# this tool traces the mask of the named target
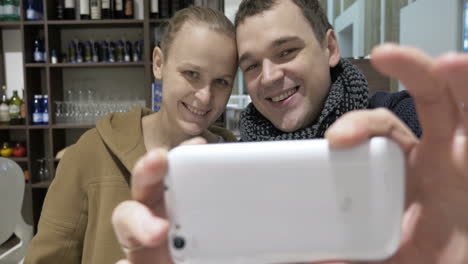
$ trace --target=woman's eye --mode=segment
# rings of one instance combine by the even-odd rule
[[[184,75],[191,79],[198,79],[199,77],[199,73],[194,71],[184,71],[184,73],[183,71]]]
[[[223,79],[216,79],[215,81],[217,85],[225,86],[229,86],[229,82]]]

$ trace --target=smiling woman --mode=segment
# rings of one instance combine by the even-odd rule
[[[33,240],[28,252],[26,263],[113,263],[123,256],[123,251],[113,232],[110,222],[113,209],[121,202],[131,198],[129,189],[130,173],[135,166],[136,161],[149,150],[156,148],[170,149],[191,137],[200,136],[210,143],[234,141],[235,137],[226,130],[212,125],[224,110],[232,89],[233,80],[237,70],[237,55],[233,24],[220,12],[204,7],[193,7],[179,11],[171,20],[162,41],[162,48],[155,48],[153,55],[153,69],[155,77],[163,80],[163,101],[159,112],[153,113],[147,109],[138,108],[128,113],[116,113],[105,117],[97,122],[96,128],[85,133],[76,144],[69,148],[59,164],[55,178],[48,191],[38,228],[39,232]],[[162,250],[153,261],[160,263],[170,263],[168,252]],[[125,249],[133,246],[123,243]]]

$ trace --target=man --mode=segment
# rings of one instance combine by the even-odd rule
[[[340,58],[340,51],[334,31],[329,23],[325,14],[317,1],[303,0],[282,1],[272,0],[248,0],[241,3],[235,20],[239,58],[239,65],[244,74],[246,86],[253,103],[242,113],[240,126],[242,141],[253,141],[321,138],[328,127],[342,115],[352,110],[382,107],[390,108],[397,115],[420,137],[421,132],[416,115],[413,101],[406,92],[391,95],[379,94],[369,100],[367,82],[359,70],[346,60]]]
[[[250,12],[251,8],[246,8],[244,18],[238,14],[237,26],[239,58],[253,104],[242,117],[242,137],[246,140],[269,140],[326,136],[333,147],[342,148],[353,146],[373,136],[386,136],[396,141],[405,152],[407,168],[407,207],[403,221],[403,240],[397,253],[388,260],[380,263],[468,263],[468,214],[465,209],[468,205],[468,144],[467,140],[468,114],[464,104],[468,99],[468,91],[465,87],[468,80],[468,55],[448,54],[436,59],[429,57],[417,49],[386,45],[376,48],[372,54],[372,62],[379,71],[402,81],[413,95],[424,135],[419,142],[413,132],[417,132],[417,127],[407,128],[413,124],[397,110],[401,103],[404,109],[409,107],[408,98],[402,100],[394,95],[387,95],[384,104],[400,117],[384,109],[367,110],[361,85],[356,85],[348,89],[348,97],[334,98],[343,95],[346,88],[336,88],[338,79],[334,70],[340,67],[346,72],[350,67],[340,59],[334,32],[327,29],[320,33],[314,23],[310,23],[301,4],[311,1],[288,0],[266,1],[244,0],[243,5],[272,2],[261,11]],[[135,200],[123,203],[115,211],[113,222],[120,242],[127,250],[128,263],[151,263],[155,256],[166,249],[167,221],[156,214],[162,205],[162,200],[155,198],[155,193],[167,171],[167,159],[164,151],[156,150],[150,152],[138,162],[133,172],[132,183],[132,193]],[[360,76],[353,79],[342,78],[341,83],[362,83]],[[344,101],[339,107],[326,107]],[[371,99],[369,105],[380,105]],[[138,225],[143,217],[146,225]],[[190,143],[200,143],[200,139],[195,139]]]

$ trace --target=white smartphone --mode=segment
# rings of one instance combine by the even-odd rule
[[[165,180],[165,202],[171,226],[169,234],[169,247],[174,263],[294,263],[335,260],[368,261],[385,259],[392,255],[399,247],[402,214],[404,209],[404,156],[399,147],[387,138],[376,137],[357,147],[345,150],[332,149],[326,140],[312,140],[194,145],[178,147],[169,152],[169,172]]]

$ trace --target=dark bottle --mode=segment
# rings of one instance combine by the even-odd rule
[[[115,0],[114,17],[114,18],[121,19],[119,18],[124,18],[124,1],[126,0]]]
[[[133,19],[134,17],[134,1],[132,0],[123,0],[125,1],[124,10],[124,17],[128,19]]]
[[[92,61],[96,63],[99,62],[100,62],[100,58],[99,53],[100,55],[100,46],[98,42],[94,42],[93,40],[92,51]]]
[[[134,43],[133,60],[135,62],[139,62],[143,61],[143,40],[139,40],[141,41],[137,41]]]
[[[125,40],[124,55],[124,61],[127,62],[131,62],[132,60],[132,46],[131,42],[127,40],[126,42]]]
[[[92,59],[92,45],[90,41],[86,41],[85,43],[84,54],[84,61],[86,62],[90,62],[94,61]]]
[[[26,20],[41,20],[43,16],[43,12],[42,1],[36,0],[29,0],[27,1],[26,16]]]
[[[17,125],[22,124],[24,120],[22,119],[20,114],[21,106],[23,102],[19,96],[18,95],[18,91],[14,89],[12,98],[10,100],[9,104],[10,124],[13,125]]]
[[[160,18],[169,18],[170,16],[170,8],[171,8],[170,4],[170,0],[159,0],[159,12]]]
[[[89,20],[90,18],[90,5],[89,0],[80,0],[80,19],[83,20]]]
[[[64,19],[65,0],[57,0],[57,5],[56,9],[57,15],[57,19],[61,20]]]
[[[124,62],[124,42],[121,40],[120,39],[117,43],[116,52],[116,61],[119,62]]]
[[[69,46],[69,50],[68,48],[69,52],[68,53],[69,57],[68,61],[71,63],[75,63],[77,62],[76,55],[76,45],[75,41],[71,40],[73,41],[70,41]]]
[[[155,19],[159,18],[159,0],[151,0],[151,2],[150,17]]]
[[[91,19],[95,20],[96,19],[101,19],[101,0],[91,0]]]
[[[47,125],[49,124],[49,120],[48,105],[48,95],[44,95],[41,101],[43,113],[42,111],[42,124]]]
[[[181,8],[184,9],[182,8],[187,8],[195,5],[194,0],[181,0],[182,3],[181,6],[182,4]]]
[[[76,52],[76,61],[77,63],[81,63],[83,62],[84,54],[84,45],[80,40],[77,45]]]
[[[116,62],[116,44],[112,41],[110,41],[109,44],[109,50],[108,61],[111,62]]]
[[[181,7],[180,0],[173,0],[175,1],[171,1],[170,11],[170,15],[171,17],[174,16],[174,15],[177,11],[181,9]]]
[[[68,20],[72,20],[75,19],[75,0],[65,0],[64,17],[64,18]]]
[[[37,39],[34,41],[33,48],[33,61],[36,62],[45,62],[45,58],[42,45],[41,40]]]
[[[101,3],[102,7],[101,11],[101,15],[102,19],[110,19],[112,17],[111,14],[111,0],[102,0]]]
[[[102,62],[109,62],[109,45],[107,41],[102,41],[100,47],[100,58]]]

